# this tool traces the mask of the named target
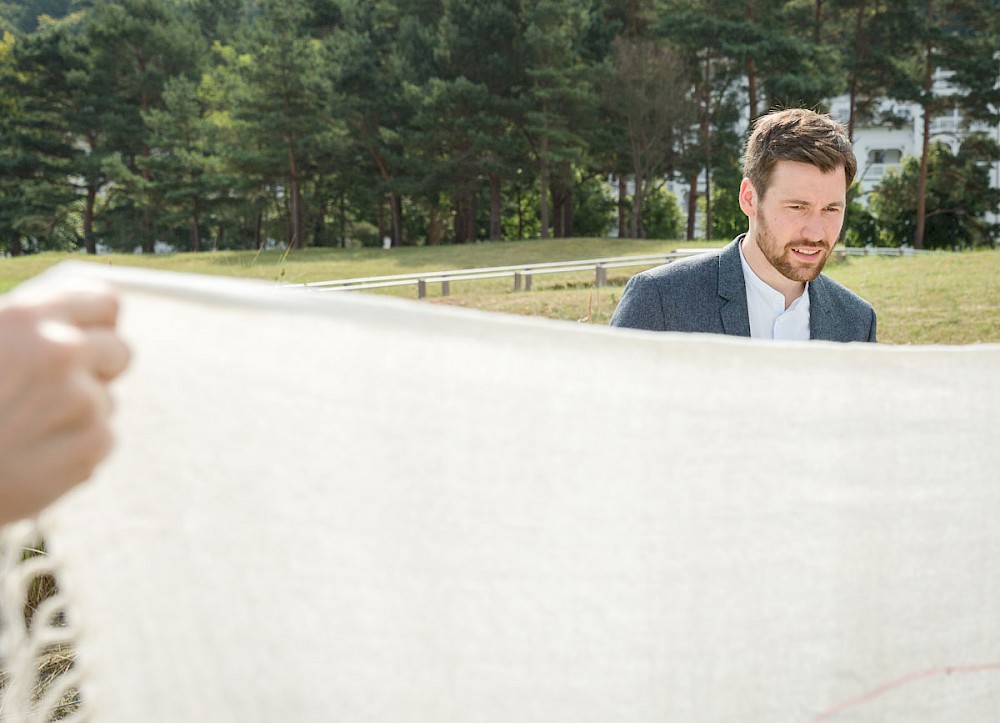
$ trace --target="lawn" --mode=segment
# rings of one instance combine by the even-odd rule
[[[370,248],[352,249],[312,248],[289,252],[277,251],[226,251],[161,255],[114,254],[88,257],[82,254],[40,254],[0,260],[0,293],[66,258],[104,264],[138,266],[194,273],[244,277],[283,283],[293,283],[439,270],[486,267],[525,263],[571,260],[658,252],[679,247],[683,243],[624,239],[575,238],[569,239],[541,240],[398,248],[387,250]]]
[[[0,260],[0,292],[67,258],[82,259],[95,263],[139,266],[185,272],[254,278],[273,283],[292,283],[431,271],[662,252],[676,248],[709,245],[677,242],[601,239],[562,239],[390,249],[309,249],[291,252],[213,252],[156,256],[114,255],[85,258],[78,254],[45,254]],[[938,253],[913,257],[855,257],[827,266],[828,274],[871,301],[879,315],[879,341],[897,344],[964,344],[1000,341],[1000,250],[959,253]],[[451,295],[443,298],[433,285],[428,303],[445,303],[499,312],[540,316],[606,325],[628,277],[642,268],[636,267],[609,273],[609,287],[595,288],[592,273],[560,274],[536,277],[532,292],[513,292],[511,279],[451,283]],[[416,287],[403,287],[377,292],[416,298]]]

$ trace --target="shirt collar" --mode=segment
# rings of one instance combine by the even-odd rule
[[[802,294],[786,309],[784,295],[759,278],[746,261],[740,243],[740,252],[751,337],[761,339],[808,340],[811,336],[809,287],[807,283]]]
[[[753,291],[770,306],[778,308],[780,312],[785,311],[784,300],[784,295],[763,281],[750,266],[745,257],[742,247],[742,242],[747,239],[745,235],[738,245],[745,281],[748,291]],[[808,307],[809,282],[806,282],[803,292],[789,307],[789,311],[803,303]]]

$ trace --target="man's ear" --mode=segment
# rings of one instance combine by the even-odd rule
[[[742,210],[748,218],[753,218],[756,216],[759,199],[754,186],[748,178],[743,178],[739,191],[739,203]]]

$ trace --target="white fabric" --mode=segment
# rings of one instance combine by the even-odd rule
[[[739,248],[746,290],[751,338],[758,339],[771,339],[789,341],[810,341],[810,303],[807,282],[801,295],[786,309],[784,295],[770,286],[753,271],[746,259],[741,244]]]
[[[691,721],[995,721],[1000,707],[1000,456],[995,420],[1000,403],[1000,346],[911,347],[788,343],[633,331],[457,310],[411,301],[274,289],[257,283],[88,266],[55,273],[101,274],[124,289],[123,329],[134,347],[134,365],[117,387],[119,447],[94,481],[59,501],[41,520],[78,635],[82,690],[92,722],[329,721],[416,723],[579,723]]]

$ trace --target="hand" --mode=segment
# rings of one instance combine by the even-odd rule
[[[109,419],[113,406],[108,384],[128,366],[130,351],[116,332],[119,300],[111,290],[102,286],[53,291],[34,289],[0,298],[0,524],[35,514],[73,486],[87,479],[112,446]]]

